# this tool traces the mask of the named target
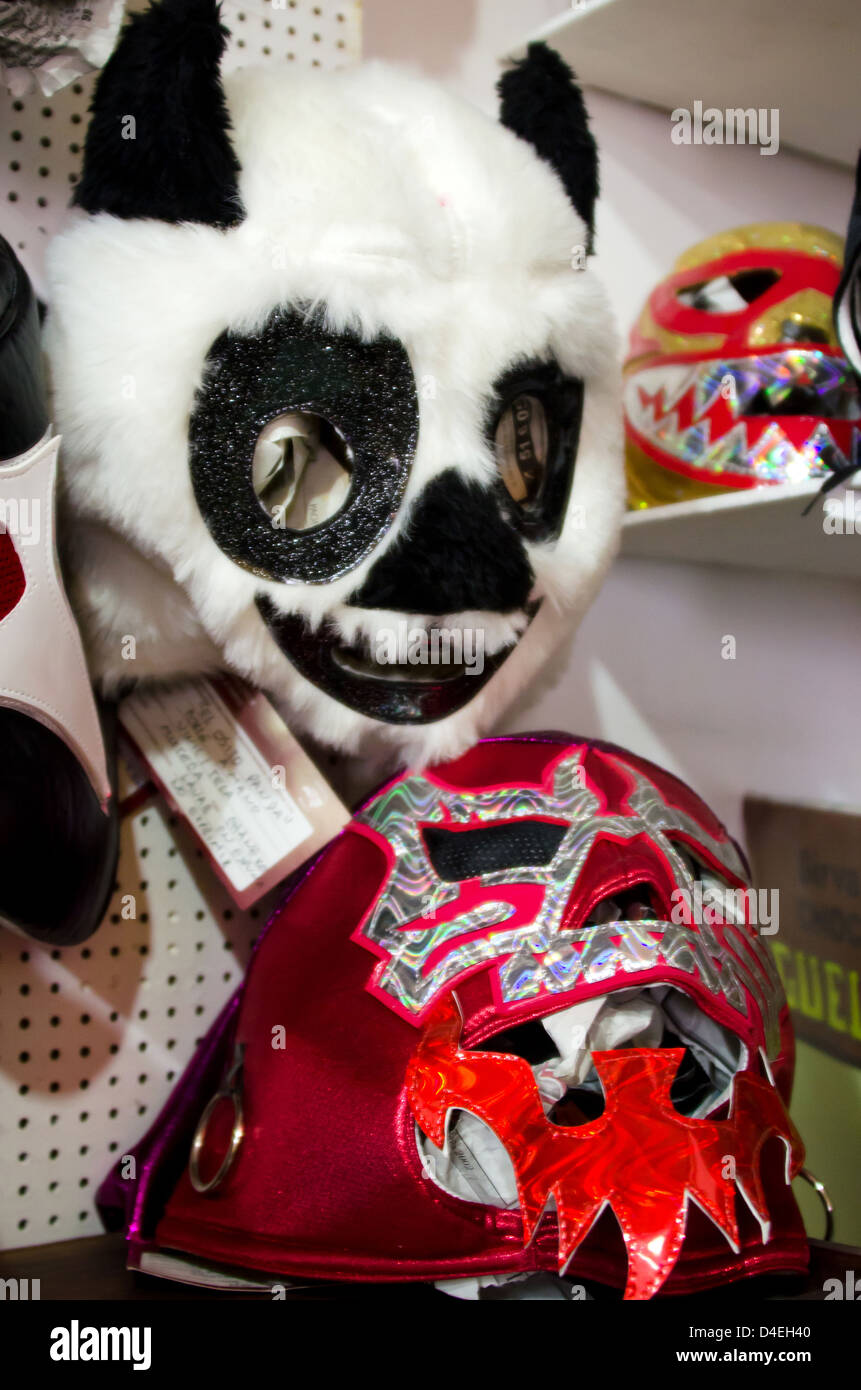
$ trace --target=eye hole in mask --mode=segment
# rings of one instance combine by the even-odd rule
[[[494,443],[497,461],[501,476],[511,499],[520,506],[532,506],[540,494],[546,477],[547,466],[548,436],[547,421],[542,402],[538,397],[524,394],[517,397],[503,409],[496,426]]]
[[[278,309],[254,335],[226,332],[210,347],[189,422],[189,468],[197,506],[217,546],[239,566],[270,580],[324,584],[354,569],[374,549],[397,517],[416,447],[418,435],[418,403],[412,369],[404,345],[385,333],[367,341],[351,331],[332,332],[320,314]]]
[[[258,436],[252,461],[252,477],[255,495],[274,527],[291,531],[305,531],[334,517],[346,503],[349,495],[353,468],[352,451],[338,430],[326,420],[309,412],[295,412],[277,416],[263,428]]]
[[[767,268],[751,268],[687,286],[676,291],[676,297],[685,306],[709,313],[724,314],[741,312],[779,281],[781,275],[778,271]]]
[[[488,435],[492,443],[508,511],[516,527],[530,539],[539,541],[556,539],[562,528],[573,478],[582,415],[583,383],[565,375],[556,363],[537,363],[517,366],[502,377],[495,385],[495,407],[490,416]]]

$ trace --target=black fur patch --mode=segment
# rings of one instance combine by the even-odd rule
[[[500,77],[497,88],[500,98],[500,119],[502,124],[533,145],[539,155],[558,173],[572,203],[589,228],[587,252],[592,250],[594,230],[594,207],[599,190],[597,148],[589,127],[585,104],[574,74],[558,53],[541,43],[531,43],[525,56]]]
[[[147,11],[131,16],[96,85],[85,144],[83,171],[72,201],[90,213],[106,212],[122,218],[153,218],[170,223],[189,221],[225,228],[243,220],[237,185],[239,166],[229,138],[229,120],[218,70],[227,37],[216,0],[156,0]],[[129,127],[123,118],[134,117],[134,138],[123,138]]]
[[[504,520],[494,493],[449,468],[427,485],[415,505],[406,530],[373,567],[364,584],[349,600],[356,606],[431,615],[451,614],[467,610],[483,610],[503,613],[525,607],[534,580],[525,549],[512,527]]]

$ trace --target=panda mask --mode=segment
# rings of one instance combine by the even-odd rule
[[[344,752],[376,752],[414,766],[458,753],[486,728],[573,628],[598,586],[615,547],[623,502],[615,337],[606,298],[589,265],[598,166],[580,92],[560,57],[538,44],[501,78],[499,124],[408,71],[374,63],[338,72],[249,69],[222,74],[225,36],[214,0],[163,0],[130,20],[96,87],[74,215],[49,250],[50,311],[47,329],[56,428],[63,434],[67,528],[76,602],[96,675],[109,694],[135,681],[187,677],[227,666],[272,693],[294,728]]]

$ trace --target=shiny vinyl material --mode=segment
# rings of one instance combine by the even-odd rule
[[[357,816],[357,827],[389,848],[391,875],[356,937],[383,958],[373,975],[373,987],[409,1016],[421,1017],[440,992],[484,964],[491,965],[502,1005],[569,991],[579,983],[589,985],[658,968],[659,963],[698,977],[703,986],[739,1014],[746,1014],[744,985],[753,993],[762,1012],[768,1049],[773,1056],[778,1046],[779,983],[747,935],[737,937],[737,956],[726,951],[711,924],[654,919],[588,923],[582,910],[595,906],[577,895],[589,879],[583,869],[598,839],[645,841],[680,894],[694,897],[694,876],[690,859],[680,851],[678,835],[700,844],[732,884],[747,884],[746,870],[732,841],[709,834],[686,809],[669,805],[643,771],[627,768],[634,784],[617,809],[609,809],[586,775],[583,747],[566,755],[550,770],[547,789],[504,788],[473,794],[445,789],[430,773],[403,777],[377,797]],[[468,826],[517,818],[561,821],[568,827],[548,866],[522,867],[477,876],[468,887],[444,884],[434,873],[421,831],[424,825]]]
[[[550,1198],[554,1200],[559,1222],[559,1264],[564,1270],[599,1213],[609,1204],[621,1228],[629,1261],[625,1299],[647,1299],[657,1293],[676,1263],[685,1235],[688,1202],[695,1202],[724,1233],[732,1248],[739,1249],[734,1196],[738,1188],[760,1223],[764,1240],[768,1239],[770,1216],[758,1164],[761,1147],[775,1133],[786,1145],[788,1178],[797,1175],[805,1157],[801,1141],[774,1086],[744,1071],[736,1076],[728,1120],[693,1120],[680,1115],[670,1100],[670,1087],[684,1049],[630,1049],[592,1054],[604,1093],[605,1109],[597,1119],[575,1127],[558,1127],[546,1118],[530,1066],[520,1058],[484,1051],[465,1051],[458,1045],[463,1022],[451,995],[440,1002],[427,1024],[407,1075],[409,1104],[419,1126],[440,1149],[445,1144],[447,1115],[457,1107],[480,1117],[503,1142],[515,1167],[525,1240],[529,1241]]]

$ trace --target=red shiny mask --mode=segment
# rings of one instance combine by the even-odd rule
[[[206,1274],[244,1270],[267,1286],[272,1279],[447,1280],[556,1271],[567,1263],[567,1276],[640,1297],[694,1293],[752,1275],[801,1273],[808,1265],[807,1241],[774,1133],[790,1148],[793,1172],[801,1150],[783,1109],[791,1088],[794,1043],[785,999],[766,943],[746,920],[722,921],[697,907],[697,888],[715,880],[735,888],[747,885],[746,866],[726,830],[698,797],[669,773],[623,750],[558,734],[489,739],[447,765],[400,775],[378,791],[293,886],[258,943],[242,990],[197,1051],[167,1107],[137,1150],[137,1184],[118,1167],[100,1194],[114,1225],[127,1224],[130,1265],[189,1277],[189,1260]],[[669,1097],[681,1052],[634,1049],[593,1054],[607,1103],[602,1117],[569,1127],[547,1121],[527,1062],[475,1049],[501,1034],[621,990],[679,990],[720,1029],[745,1072],[736,1078],[731,1119],[686,1120]],[[416,1124],[441,1145],[449,1109],[472,1112],[495,1131],[515,1165],[519,1186],[506,1188],[506,1205],[454,1193],[429,1172]],[[284,1026],[283,1047],[272,1045],[275,1024]],[[685,920],[678,921],[678,889],[686,896]]]
[[[576,1127],[559,1127],[546,1118],[531,1069],[523,1059],[509,1054],[463,1050],[459,1045],[463,1020],[451,993],[439,1002],[427,1023],[407,1074],[407,1095],[416,1123],[439,1149],[445,1144],[447,1114],[454,1108],[469,1111],[492,1129],[508,1151],[516,1174],[525,1245],[531,1241],[549,1198],[555,1199],[559,1231],[559,1266],[563,1270],[606,1204],[611,1207],[622,1231],[629,1260],[625,1299],[652,1298],[674,1268],[685,1236],[688,1198],[694,1200],[724,1234],[735,1252],[739,1244],[734,1194],[737,1186],[759,1221],[766,1244],[770,1234],[770,1217],[759,1169],[760,1152],[770,1135],[780,1136],[787,1148],[787,1177],[795,1176],[803,1164],[803,1145],[775,1087],[746,1071],[736,1074],[728,1120],[685,1118],[673,1106],[669,1092],[685,1050],[638,1048],[592,1054],[606,1100],[603,1115]]]

